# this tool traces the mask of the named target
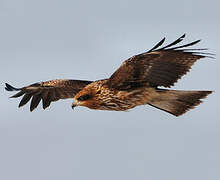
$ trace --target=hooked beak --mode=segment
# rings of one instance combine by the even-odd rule
[[[79,106],[79,103],[75,101],[72,103],[72,109],[73,109],[78,106]]]

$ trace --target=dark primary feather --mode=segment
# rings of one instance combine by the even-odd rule
[[[5,90],[10,91],[16,91],[21,90],[12,86],[7,83],[5,83],[5,87],[6,85]]]
[[[162,45],[165,41],[165,38],[163,38],[160,42],[156,44],[153,48],[148,51],[149,52],[150,52],[156,49]]]
[[[173,85],[179,79],[190,70],[191,66],[200,58],[209,57],[209,53],[200,52],[204,49],[200,49],[199,48],[197,52],[196,49],[192,49],[192,51],[185,49],[181,49],[187,47],[194,45],[200,41],[200,40],[195,41],[181,46],[173,47],[175,45],[181,42],[185,36],[185,34],[170,44],[157,50],[158,47],[162,45],[165,39],[161,41],[148,52],[133,56],[125,61],[112,75],[109,79],[108,84],[111,88],[119,89],[120,90],[125,90],[137,86],[146,85],[146,82],[150,86],[155,87],[160,86],[169,87]]]
[[[192,46],[200,42],[202,40],[197,40],[195,41],[181,46],[171,48],[168,50],[173,50],[187,47]]]
[[[162,50],[175,45],[179,43],[185,38],[185,34],[183,35],[179,38],[173,42],[169,44],[168,45],[163,47],[159,49],[156,50],[159,50],[157,51]],[[155,47],[154,51],[156,49]],[[165,38],[164,39],[165,41]],[[163,42],[164,42],[164,41],[163,40]],[[162,45],[162,44],[161,43],[161,45]],[[159,46],[158,45],[158,47],[159,47]],[[150,52],[150,51],[149,50],[149,52]]]
[[[38,83],[32,84],[32,85],[21,88],[16,88],[6,83],[5,85],[6,85],[5,89],[8,91],[20,91],[11,97],[12,98],[16,98],[21,96],[24,95],[21,100],[19,104],[19,108],[20,107],[26,104],[31,99],[30,107],[30,111],[33,111],[39,104],[42,99],[43,108],[46,109],[51,103],[52,102],[61,99],[73,98],[79,91],[87,85],[93,81],[73,80],[63,80],[57,79],[59,80],[54,80]]]

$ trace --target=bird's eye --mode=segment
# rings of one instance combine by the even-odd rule
[[[90,97],[91,99],[91,95],[87,94],[85,95],[80,96],[77,100],[80,101],[84,101],[89,99]]]

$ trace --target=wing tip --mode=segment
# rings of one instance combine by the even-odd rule
[[[30,112],[32,112],[37,108],[31,108],[30,106]]]
[[[181,38],[185,38],[186,37],[186,33],[184,33],[181,37]]]
[[[186,36],[186,33],[183,34],[183,35],[178,38],[178,39],[171,43],[161,48],[157,49],[159,47],[164,43],[165,39],[164,37],[158,44],[157,44],[151,49],[147,52],[155,51],[166,50],[181,50],[181,48],[188,47],[188,46],[192,46],[202,41],[201,39],[197,40],[187,44],[181,46],[173,47],[174,46],[177,44],[178,44],[182,41],[183,41]]]
[[[21,88],[16,88],[11,85],[7,83],[5,83],[5,90],[10,91],[19,91],[20,89]]]
[[[151,52],[155,50],[159,47],[165,42],[166,38],[165,37],[160,41],[152,48],[147,52]]]

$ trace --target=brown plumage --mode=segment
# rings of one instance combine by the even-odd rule
[[[61,99],[73,98],[80,90],[88,84],[92,82],[93,81],[72,80],[67,80],[57,79],[59,80],[54,80],[38,83],[33,84],[22,88],[15,88],[10,85],[6,83],[6,85],[5,89],[8,91],[19,91],[18,93],[10,97],[12,98],[16,98],[21,96],[24,95],[19,104],[19,107],[25,105],[31,98],[30,111],[33,111],[38,105],[41,100],[42,100],[43,108],[45,109],[50,106],[51,102]]]
[[[200,40],[184,45],[175,47],[173,47],[184,39],[185,35],[183,35],[175,41],[168,45],[162,48],[158,48],[164,43],[165,38],[162,40],[149,51],[132,57],[123,62],[119,69],[115,71],[109,79],[95,81],[69,80],[55,80],[32,84],[32,85],[21,88],[15,88],[6,83],[6,90],[11,91],[20,91],[11,98],[15,98],[24,95],[19,105],[19,107],[23,106],[31,99],[30,111],[33,111],[42,99],[44,109],[48,107],[51,102],[61,99],[73,98],[74,100],[72,107],[79,106],[85,106],[92,109],[105,110],[124,111],[135,107],[139,105],[143,105],[148,104],[162,110],[177,116],[181,115],[201,103],[201,100],[213,91],[182,91],[163,89],[158,88],[159,86],[170,87],[174,85],[182,76],[188,72],[193,64],[199,59],[206,57],[210,57],[212,54],[201,52],[201,50],[207,50],[205,49],[184,49],[199,42]]]

